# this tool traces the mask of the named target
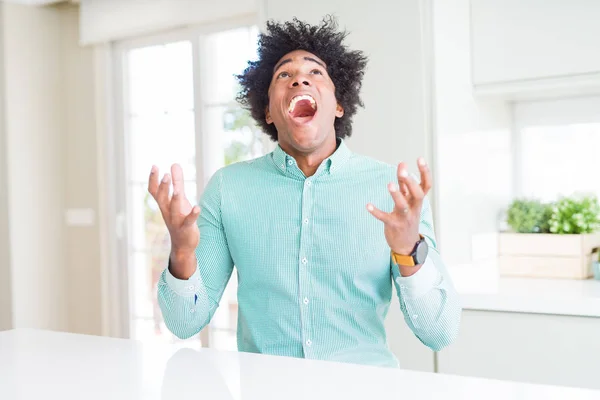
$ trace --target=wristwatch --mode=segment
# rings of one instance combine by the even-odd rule
[[[400,266],[413,266],[420,265],[424,263],[428,254],[428,245],[423,235],[420,235],[420,239],[415,245],[412,251],[409,255],[404,255],[398,254],[392,251],[391,253],[393,261]]]

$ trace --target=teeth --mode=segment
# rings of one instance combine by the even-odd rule
[[[316,109],[316,103],[312,96],[308,95],[301,95],[293,98],[290,103],[288,111],[291,112],[293,111],[297,102],[301,100],[309,100],[313,109]]]

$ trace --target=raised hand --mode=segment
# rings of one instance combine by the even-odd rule
[[[417,162],[420,173],[420,184],[409,175],[406,163],[399,163],[397,170],[398,183],[391,182],[387,185],[394,202],[394,209],[390,212],[385,212],[368,203],[367,208],[371,214],[384,223],[384,233],[391,250],[398,254],[406,255],[410,254],[419,239],[419,228],[422,202],[432,186],[430,171],[424,159],[420,157]]]
[[[176,272],[178,278],[187,279],[195,270],[195,250],[198,245],[200,233],[196,222],[201,210],[197,205],[192,205],[185,195],[183,173],[180,165],[174,164],[171,168],[171,174],[166,173],[159,184],[159,172],[157,167],[153,165],[149,178],[148,191],[157,202],[171,238],[171,260],[173,269],[171,273]],[[173,185],[173,194],[170,196],[171,180]]]

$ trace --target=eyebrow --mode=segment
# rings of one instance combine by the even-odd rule
[[[324,64],[314,58],[310,57],[304,57],[304,60],[313,62],[319,65],[324,68],[326,68]],[[275,67],[274,72],[276,71],[284,65],[288,63],[292,62],[292,59],[286,59],[282,61]]]

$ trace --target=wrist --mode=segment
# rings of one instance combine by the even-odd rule
[[[402,277],[408,277],[413,275],[420,270],[423,265],[424,264],[419,264],[419,265],[408,267],[409,266],[404,266],[398,265],[399,272]]]
[[[169,259],[169,270],[172,275],[176,278],[185,280],[192,276],[196,270],[197,267],[195,253],[194,251],[186,251],[176,250],[172,249]]]
[[[184,249],[180,249],[172,247],[171,250],[170,255],[170,259],[173,261],[177,261],[189,259],[191,256],[195,255],[195,251],[194,250]]]
[[[410,255],[413,251],[417,243],[422,237],[418,234],[413,235],[407,240],[395,246],[391,247],[392,252],[396,254],[405,256]]]

